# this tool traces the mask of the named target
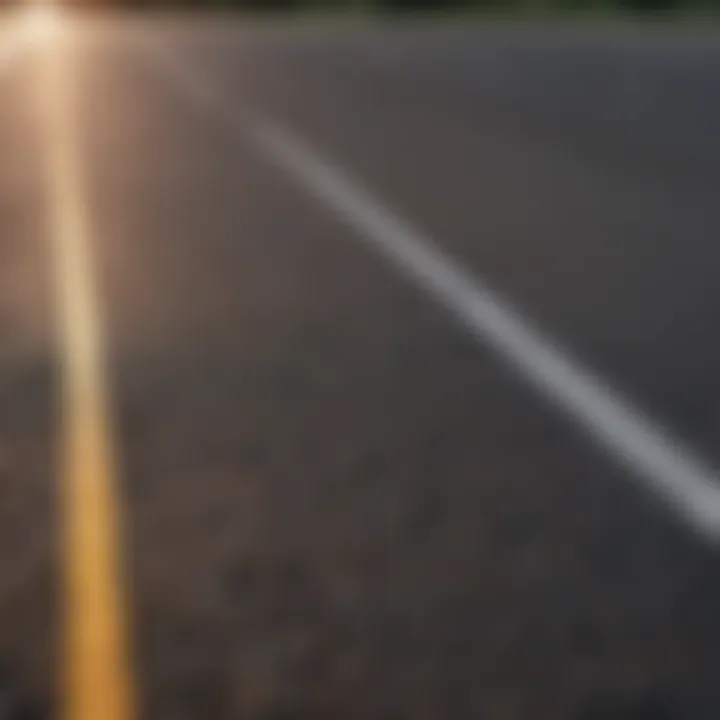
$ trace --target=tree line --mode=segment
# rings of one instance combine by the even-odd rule
[[[710,10],[720,10],[720,0],[186,0],[189,4],[215,2],[221,4],[257,9],[278,10],[295,10],[314,9],[339,10],[350,9],[393,12],[414,11],[422,10],[451,12],[457,9],[484,9],[491,10],[514,9],[530,11],[557,10],[579,11],[596,8],[621,9],[641,11],[666,11],[696,8]]]
[[[80,4],[111,3],[115,2],[144,6],[180,4],[199,7],[235,7],[258,11],[280,11],[301,12],[306,10],[331,11],[363,11],[393,13],[427,11],[452,13],[457,10],[471,10],[535,12],[570,12],[599,9],[641,12],[668,12],[698,9],[712,13],[720,12],[720,0],[66,0],[67,2]]]

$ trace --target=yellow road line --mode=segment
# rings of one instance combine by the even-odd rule
[[[66,560],[64,579],[65,640],[61,654],[62,672],[63,717],[69,720],[130,720],[134,714],[133,688],[128,647],[127,611],[122,580],[116,466],[113,447],[102,332],[94,276],[88,215],[85,205],[79,155],[79,133],[73,107],[72,52],[66,28],[58,27],[39,48],[40,97],[46,135],[52,236],[62,368],[61,492],[63,544]]]

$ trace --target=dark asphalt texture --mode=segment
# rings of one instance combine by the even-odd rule
[[[162,720],[245,718],[252,720],[443,720],[707,720],[720,717],[720,552],[692,535],[671,511],[461,329],[443,309],[410,285],[255,144],[184,92],[155,60],[156,50],[223,91],[229,107],[266,113],[284,122],[416,225],[682,439],[719,460],[720,285],[716,282],[720,220],[720,45],[711,33],[470,25],[333,25],[105,19],[76,24],[75,93],[94,249],[99,261],[122,464],[138,672],[144,717]],[[24,60],[4,70],[0,83],[0,201],[3,259],[0,272],[0,719],[43,718],[52,706],[59,613],[53,582],[60,558],[52,541],[56,519],[54,345],[39,121],[32,100],[33,64]]]
[[[53,429],[56,422],[53,340],[51,326],[51,275],[47,244],[43,171],[38,144],[33,137],[40,127],[29,87],[34,81],[34,68],[28,62],[2,74],[0,81],[0,331],[0,717],[11,719],[44,717],[50,705],[49,688],[54,681],[55,627],[53,620],[55,589],[56,548],[53,543],[57,519],[53,511],[55,502]]]

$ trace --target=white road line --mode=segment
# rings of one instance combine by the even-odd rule
[[[273,161],[302,184],[419,287],[453,313],[477,340],[494,351],[610,454],[630,470],[651,491],[661,496],[686,524],[708,542],[720,542],[720,476],[706,462],[677,441],[598,376],[552,342],[479,279],[470,274],[440,250],[431,239],[388,208],[342,170],[319,155],[308,143],[273,121],[241,113],[228,102],[220,90],[165,55],[151,53],[185,91],[217,112],[235,132],[252,136]]]
[[[720,479],[717,475],[618,395],[608,384],[561,351],[478,279],[471,276],[446,255],[428,238],[390,211],[338,169],[322,159],[305,144],[274,123],[267,122],[254,126],[255,137],[280,165],[301,181],[396,266],[459,318],[476,338],[496,351],[550,400],[574,419],[599,443],[646,481],[650,488],[662,494],[691,525],[709,539],[720,540]]]

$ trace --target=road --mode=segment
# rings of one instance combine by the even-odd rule
[[[0,27],[0,44],[20,46],[0,59],[0,479],[0,718],[24,720],[54,716],[72,694],[101,693],[108,720],[224,718],[583,720],[710,719],[720,716],[720,574],[718,570],[720,386],[718,247],[720,232],[720,47],[712,31],[446,23],[337,24],[116,17],[58,18],[22,36],[11,22]],[[67,626],[82,628],[99,618],[112,630],[101,652],[131,657],[128,678],[92,644],[66,647]],[[76,661],[89,668],[77,683],[63,679]],[[94,689],[86,687],[95,667],[105,680]]]

